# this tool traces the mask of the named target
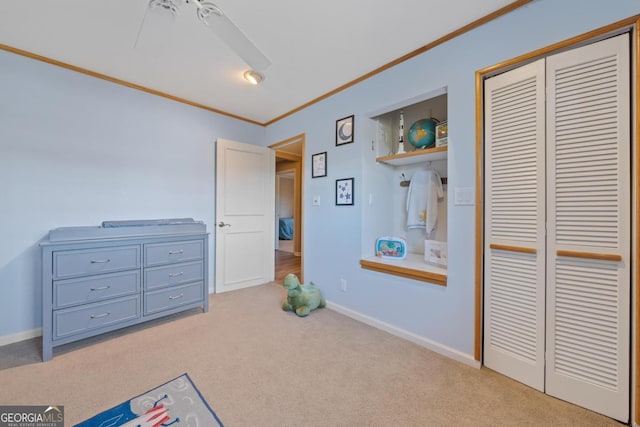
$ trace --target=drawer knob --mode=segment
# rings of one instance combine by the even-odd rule
[[[181,298],[185,295],[184,294],[180,294],[176,296],[169,296],[169,300],[173,300]]]
[[[169,253],[171,255],[177,254],[181,254],[185,251],[181,250],[170,250]]]
[[[91,291],[96,291],[109,289],[112,287],[109,285],[107,285],[105,286],[93,288],[90,288]]]
[[[108,312],[106,313],[105,313],[97,315],[91,315],[90,318],[93,319],[105,317],[110,315],[112,313]]]
[[[93,260],[89,261],[93,264],[96,264],[107,263],[111,262],[111,259],[105,259],[101,260]]]
[[[185,273],[183,272],[179,272],[177,273],[169,273],[169,276],[170,278],[182,276]]]

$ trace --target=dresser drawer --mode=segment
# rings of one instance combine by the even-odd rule
[[[127,246],[104,248],[62,251],[53,252],[53,278],[57,279],[77,276],[97,274],[121,270],[137,268],[140,266],[140,246]]]
[[[204,282],[200,281],[195,283],[179,286],[151,292],[145,292],[144,303],[144,314],[147,315],[193,303],[203,301],[203,292]]]
[[[156,244],[148,244],[144,246],[144,262],[145,266],[151,266],[177,262],[191,261],[203,259],[204,249],[203,244],[203,240],[196,240],[192,241],[184,241]]]
[[[140,288],[140,269],[136,270],[70,279],[54,281],[53,286],[53,304],[54,308],[58,308],[98,301],[111,298],[123,296],[139,292]]]
[[[144,280],[146,290],[182,284],[204,279],[204,265],[202,260],[197,262],[170,264],[165,266],[148,268],[144,269],[145,282]]]
[[[140,300],[137,294],[133,296],[127,297],[76,307],[59,310],[53,312],[53,338],[58,339],[87,332],[93,330],[136,319],[140,317]]]

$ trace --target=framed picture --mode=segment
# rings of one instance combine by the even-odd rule
[[[429,240],[425,240],[425,251],[424,258],[425,262],[434,264],[438,265],[447,266],[448,262],[447,253],[447,243],[442,241]]]
[[[336,179],[336,199],[335,204],[339,206],[342,205],[354,205],[354,178],[347,178],[343,179]]]
[[[336,146],[338,146],[354,142],[354,116],[352,115],[347,117],[340,119],[336,121]]]
[[[322,153],[312,154],[312,178],[323,177],[327,177],[327,152],[320,152]]]

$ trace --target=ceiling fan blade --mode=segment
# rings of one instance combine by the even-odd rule
[[[141,22],[136,39],[134,43],[134,48],[149,48],[158,47],[162,44],[157,41],[168,40],[171,36],[181,0],[150,0],[144,16]]]
[[[272,63],[215,4],[207,2],[199,2],[200,6],[197,11],[199,19],[215,34],[221,39],[241,58],[255,71],[265,71]]]

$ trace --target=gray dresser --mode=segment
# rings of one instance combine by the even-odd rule
[[[204,312],[208,312],[208,235],[205,224],[189,219],[176,220],[134,221],[118,221],[106,223],[99,227],[69,227],[50,230],[48,240],[41,243],[43,292],[43,361],[51,359],[53,347],[201,306]]]

